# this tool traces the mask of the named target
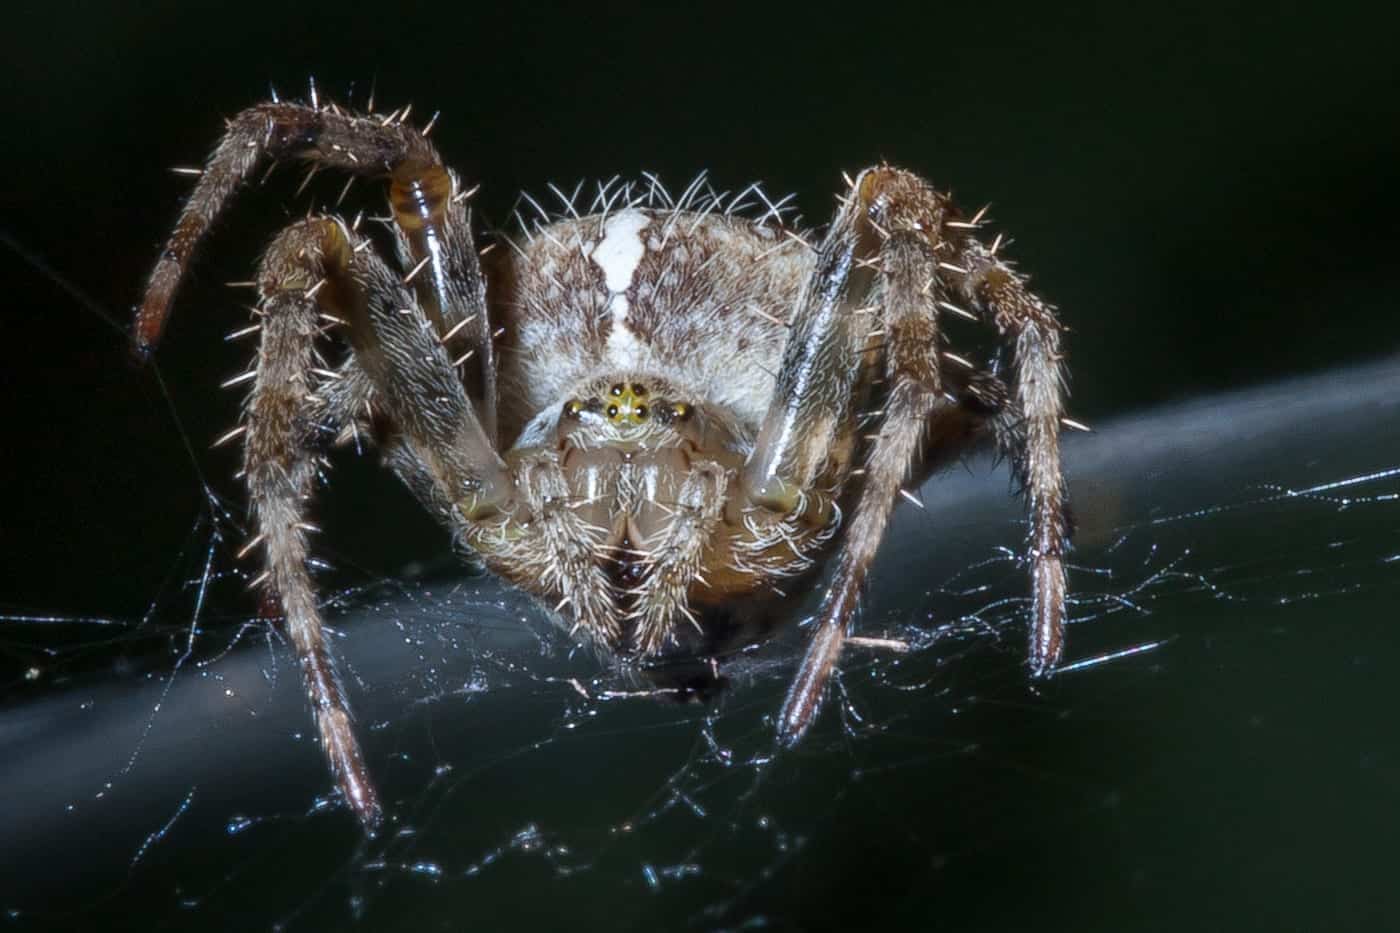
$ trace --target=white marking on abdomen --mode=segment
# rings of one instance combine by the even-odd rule
[[[606,286],[610,294],[608,309],[611,321],[607,353],[620,369],[637,368],[643,348],[627,321],[630,306],[625,293],[630,287],[646,248],[642,232],[652,221],[650,216],[638,210],[630,209],[619,212],[607,221],[600,241],[589,256],[604,274]]]
[[[625,292],[629,287],[646,248],[641,233],[651,222],[651,218],[641,211],[630,209],[619,212],[607,221],[602,238],[589,257],[604,271],[607,288],[614,294]]]

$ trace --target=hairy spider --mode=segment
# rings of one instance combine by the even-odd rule
[[[642,668],[673,658],[714,658],[759,638],[784,581],[807,575],[839,543],[834,573],[777,724],[779,741],[794,744],[812,722],[849,631],[863,581],[908,476],[990,437],[1011,460],[1030,501],[1030,670],[1043,676],[1060,658],[1066,593],[1062,559],[1068,533],[1059,450],[1064,375],[1060,325],[1053,312],[977,234],[978,225],[916,175],[882,163],[851,179],[819,244],[786,227],[775,209],[758,220],[739,217],[693,187],[675,203],[650,202],[605,188],[586,217],[575,209],[479,255],[471,229],[468,191],[403,112],[381,117],[319,104],[273,101],[239,112],[209,159],[149,280],[134,323],[134,347],[143,358],[153,352],[195,248],[241,183],[265,160],[291,159],[388,180],[396,261],[384,260],[352,223],[316,215],[289,225],[272,240],[258,271],[260,347],[254,366],[230,382],[251,384],[240,425],[250,506],[266,569],[255,581],[285,618],[329,763],[349,806],[369,829],[381,816],[326,640],[307,563],[308,505],[327,449],[355,438],[372,438],[385,462],[462,546],[504,579],[546,600],[572,637]],[[1012,386],[943,348],[943,314],[972,318],[992,326],[1009,353]],[[349,343],[343,361],[327,361],[329,334]]]

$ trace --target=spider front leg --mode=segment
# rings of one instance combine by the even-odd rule
[[[296,159],[310,163],[313,171],[326,166],[360,176],[387,176],[399,247],[421,309],[462,365],[462,374],[488,438],[495,442],[496,364],[485,300],[485,287],[471,233],[466,201],[470,198],[423,133],[405,124],[399,113],[381,117],[349,113],[335,107],[269,102],[246,109],[228,121],[224,136],[210,156],[151,275],[135,318],[133,345],[138,357],[147,358],[157,346],[176,293],[198,246],[243,183],[267,160]]]
[[[398,277],[336,219],[320,218],[297,223],[278,236],[264,258],[258,278],[262,296],[263,340],[247,410],[245,473],[267,568],[261,579],[269,596],[280,602],[328,760],[347,803],[368,829],[380,821],[380,806],[355,737],[348,706],[323,635],[323,625],[306,565],[306,505],[313,490],[321,438],[332,437],[360,413],[350,406],[377,404],[383,413],[393,462],[411,458],[418,475],[427,476],[448,525],[491,512],[507,493],[511,480],[477,420],[439,339],[429,334],[427,321]],[[312,385],[317,374],[328,374],[314,344],[325,320],[347,324],[356,363],[337,376],[364,384],[370,391],[341,391]]]

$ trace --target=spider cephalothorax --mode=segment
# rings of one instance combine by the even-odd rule
[[[1045,674],[1060,656],[1063,626],[1065,517],[1058,451],[1062,389],[1061,329],[1053,313],[976,234],[980,217],[965,221],[948,199],[911,174],[882,164],[855,177],[820,243],[784,226],[777,210],[746,219],[694,184],[680,199],[639,201],[604,188],[587,216],[566,199],[568,215],[540,223],[479,261],[466,204],[471,197],[421,133],[402,120],[274,101],[245,110],[230,122],[153,273],[135,322],[136,347],[152,351],[194,248],[239,184],[264,160],[294,158],[389,180],[397,264],[383,260],[356,227],[332,216],[307,218],[281,231],[265,254],[258,277],[261,344],[242,423],[246,478],[266,570],[258,582],[279,602],[300,660],[326,751],[346,799],[368,826],[380,817],[328,651],[306,563],[307,504],[325,449],[354,437],[373,437],[388,464],[433,515],[494,572],[545,599],[574,636],[620,658],[711,657],[734,646],[757,612],[840,544],[836,568],[815,624],[809,651],[779,718],[780,739],[795,742],[813,718],[849,628],[859,591],[895,501],[911,474],[989,436],[1012,458],[1031,502],[1032,671]],[[971,317],[991,325],[1009,348],[1013,385],[943,349],[940,315]],[[338,362],[322,355],[337,337],[350,349]]]

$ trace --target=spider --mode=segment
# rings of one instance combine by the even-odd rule
[[[757,640],[789,588],[812,575],[834,550],[835,568],[811,625],[810,643],[776,721],[778,742],[796,744],[815,717],[850,630],[863,582],[905,481],[989,437],[1010,459],[1029,502],[1030,672],[1044,677],[1061,657],[1066,594],[1063,559],[1069,532],[1059,449],[1064,380],[1061,326],[1054,312],[978,234],[981,225],[915,174],[881,163],[851,178],[819,243],[785,226],[777,210],[749,219],[691,191],[669,206],[604,195],[587,216],[574,209],[495,250],[475,246],[467,189],[404,111],[382,116],[318,103],[268,101],[230,119],[152,272],[134,319],[133,350],[144,360],[154,351],[194,251],[241,184],[263,162],[293,159],[387,181],[395,258],[382,258],[371,239],[337,215],[307,216],[276,234],[257,273],[259,350],[254,365],[228,383],[250,385],[239,426],[222,439],[243,438],[243,468],[255,533],[242,554],[261,549],[264,568],[255,581],[294,646],[325,754],[344,800],[371,833],[382,816],[326,639],[308,564],[309,503],[330,447],[365,440],[461,547],[502,578],[545,600],[574,639],[637,669],[674,658],[714,659]],[[1000,337],[1011,378],[944,350],[943,315],[983,321]],[[324,355],[336,338],[349,345],[339,360]]]

